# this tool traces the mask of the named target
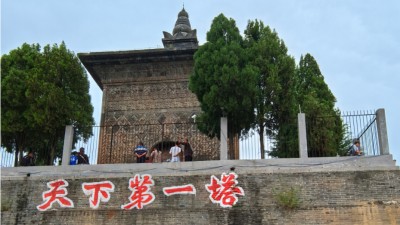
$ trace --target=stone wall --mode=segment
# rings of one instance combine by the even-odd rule
[[[292,171],[285,170],[283,164],[272,172],[267,172],[257,169],[258,162],[250,161],[242,164],[236,163],[236,168],[217,167],[218,164],[203,162],[202,169],[197,167],[200,162],[186,163],[174,163],[142,165],[133,164],[129,166],[115,165],[111,167],[93,166],[74,167],[65,173],[48,171],[44,168],[32,170],[18,170],[11,176],[2,177],[1,189],[2,205],[1,224],[97,224],[113,224],[117,225],[128,224],[233,224],[324,224],[353,225],[357,224],[390,225],[400,224],[400,169],[390,170],[385,169],[345,171],[312,170],[307,172],[303,169],[295,169],[299,165],[291,164]],[[238,177],[235,187],[243,189],[244,196],[237,195],[237,203],[230,207],[222,207],[222,203],[213,203],[210,199],[210,195],[205,186],[211,184],[212,175],[221,180],[222,173],[235,171]],[[151,174],[154,184],[150,190],[155,197],[154,201],[140,209],[122,210],[121,206],[130,202],[133,192],[128,188],[129,180],[136,175]],[[66,195],[74,204],[74,208],[60,208],[59,203],[54,203],[51,209],[41,212],[36,207],[44,202],[42,194],[49,189],[47,182],[63,179],[68,182]],[[111,197],[108,201],[100,202],[97,209],[91,209],[88,196],[83,192],[82,183],[109,181],[115,185],[114,192],[110,192]],[[287,208],[277,199],[278,195],[294,189],[295,196],[300,200],[297,208]],[[196,194],[165,195],[162,188],[179,186],[192,184],[196,190]]]

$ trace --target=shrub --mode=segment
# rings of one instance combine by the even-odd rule
[[[294,209],[298,208],[300,204],[299,191],[299,190],[293,187],[292,186],[289,190],[285,190],[275,193],[273,193],[274,197],[277,202],[279,206],[285,209]]]

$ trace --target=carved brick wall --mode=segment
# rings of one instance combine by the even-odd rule
[[[210,149],[218,149],[219,143],[217,139],[210,139],[205,135],[195,132],[190,129],[178,130],[176,128],[164,129],[161,135],[161,129],[152,128],[148,126],[160,126],[164,124],[186,124],[191,127],[193,122],[192,116],[201,112],[200,105],[196,97],[189,89],[189,77],[193,69],[193,55],[196,49],[182,50],[173,50],[156,49],[150,50],[102,53],[93,53],[79,56],[91,74],[103,89],[103,100],[101,124],[104,128],[101,133],[98,163],[130,163],[135,161],[133,150],[139,141],[143,141],[145,145],[149,148],[161,142],[173,142],[179,139],[188,138],[192,145],[197,146],[194,150],[194,160],[210,160],[219,159],[219,153]],[[142,125],[140,129],[132,128],[138,125]]]
[[[194,95],[188,88],[188,81],[161,81],[148,83],[144,82],[129,84],[113,85],[107,86],[104,90],[104,95],[107,100],[105,103],[105,125],[115,124],[124,125],[158,123],[160,117],[164,116],[167,123],[187,122],[193,113],[199,113],[199,103]]]

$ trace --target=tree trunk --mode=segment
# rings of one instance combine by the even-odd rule
[[[238,160],[239,158],[239,135],[236,133],[232,132],[228,130],[228,159],[231,160]]]
[[[235,134],[234,143],[234,154],[235,160],[239,160],[240,156],[239,152],[240,148],[239,141],[239,135],[237,134]]]
[[[265,159],[265,154],[264,139],[264,126],[260,126],[260,127],[259,133],[260,143],[261,159]]]
[[[49,157],[49,161],[48,161],[47,165],[53,165],[54,163],[55,149],[55,147],[53,146],[51,146],[50,151]]]
[[[19,150],[19,162],[22,163],[23,153],[24,152],[23,149],[23,148]]]
[[[16,143],[15,154],[14,163],[14,167],[16,167],[21,166],[23,154],[23,149],[24,149],[23,145]]]
[[[47,153],[49,153],[47,157],[47,159],[45,163],[47,165],[54,165],[55,154],[57,143],[57,137],[55,137],[49,141],[49,143],[48,147],[50,151]]]
[[[228,130],[228,159],[231,160],[235,158],[234,155],[234,138],[235,136],[233,132],[229,131],[229,128]]]
[[[14,163],[14,167],[20,166],[18,165],[19,151],[17,147],[15,151]]]

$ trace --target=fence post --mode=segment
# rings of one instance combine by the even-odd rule
[[[300,158],[308,158],[308,151],[307,142],[306,127],[305,114],[303,113],[298,113],[298,129],[299,147],[299,154]]]
[[[227,160],[228,158],[228,152],[227,135],[227,117],[221,117],[220,122],[220,160]]]
[[[67,125],[65,128],[65,132],[63,149],[62,164],[62,166],[68,166],[70,161],[70,157],[72,148],[73,140],[73,136],[74,132],[73,127],[72,125]]]
[[[377,124],[378,138],[380,150],[380,155],[386,155],[390,154],[389,149],[388,139],[387,132],[386,121],[385,114],[385,110],[381,108],[376,111],[376,118]]]

